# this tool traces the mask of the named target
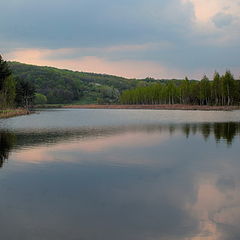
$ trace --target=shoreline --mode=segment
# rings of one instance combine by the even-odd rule
[[[240,110],[240,106],[211,106],[201,105],[203,106],[197,105],[190,105],[176,104],[170,105],[166,104],[146,105],[123,105],[119,104],[113,105],[114,104],[105,105],[91,104],[87,104],[85,105],[65,105],[61,107],[63,108],[74,109],[140,109],[145,110],[143,109],[156,110],[188,110],[209,111],[227,111]]]
[[[0,110],[0,119],[12,118],[13,117],[25,115],[29,115],[31,112],[29,110],[18,108],[20,109],[8,109]]]

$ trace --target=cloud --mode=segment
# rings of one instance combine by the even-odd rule
[[[23,4],[18,4],[4,0],[2,6],[6,11],[1,16],[3,24],[0,23],[1,32],[3,33],[2,38],[6,39],[15,39],[24,43],[25,46],[34,47],[63,48],[67,46],[70,47],[109,46],[107,45],[137,44],[154,41],[158,42],[168,39],[175,40],[175,35],[179,35],[178,30],[185,32],[188,27],[188,22],[191,11],[183,5],[178,0],[162,1],[153,0],[147,1],[143,0],[121,1],[114,0],[110,1],[106,0],[101,2],[94,0],[68,1],[64,0],[60,1],[53,0],[49,1],[44,0],[40,1],[18,0]],[[11,18],[8,17],[11,12]]]
[[[235,16],[240,16],[240,11],[239,13],[240,7],[240,1],[238,0],[227,0],[229,1],[223,0],[200,0],[202,1],[196,0],[182,0],[184,3],[189,2],[193,5],[195,17],[197,21],[202,22],[209,22],[213,16],[214,16],[220,12],[222,12],[226,14],[231,14]]]
[[[142,78],[150,76],[158,78],[167,78],[176,77],[181,75],[180,71],[171,69],[165,66],[153,61],[135,60],[109,60],[103,57],[88,56],[69,58],[66,59],[58,56],[71,54],[76,51],[73,49],[59,49],[55,50],[43,49],[19,49],[21,50],[14,51],[7,54],[5,56],[8,60],[24,62],[25,63],[48,66],[52,66],[60,68],[69,69],[79,71],[100,73],[104,73],[132,78]],[[118,51],[122,48],[121,47],[115,47],[109,48],[109,51]]]
[[[237,64],[240,51],[233,48],[232,50],[222,47],[222,52],[218,52],[218,48],[214,48],[205,46],[203,51],[201,47],[197,48],[192,45],[190,54],[187,47],[182,46],[182,50],[166,44],[155,45],[153,44],[146,44],[144,45],[133,45],[111,46],[104,48],[74,48],[52,49],[16,49],[3,55],[7,60],[16,61],[43,66],[51,66],[59,68],[98,73],[104,73],[132,78],[143,78],[147,77],[164,78],[182,78],[187,77],[201,79],[203,75],[213,76],[215,70],[223,73],[229,65],[232,61],[234,64],[230,69],[237,77],[239,73],[239,69]],[[224,53],[224,58],[219,62],[214,59],[220,58]],[[156,52],[162,56],[156,58]]]
[[[44,0],[40,1],[22,0],[3,0],[0,5],[4,10],[0,17],[0,39],[1,51],[8,56],[22,49],[28,51],[27,63],[36,63],[36,51],[41,50],[41,65],[63,66],[65,62],[70,69],[75,69],[83,60],[89,63],[89,58],[94,61],[87,67],[83,68],[93,71],[107,71],[114,68],[110,73],[122,74],[131,77],[157,76],[162,77],[168,76],[181,78],[186,75],[197,79],[199,75],[195,72],[212,72],[216,70],[222,71],[226,69],[238,69],[240,60],[240,35],[238,30],[240,26],[240,0],[147,0],[124,0],[120,1],[114,0],[104,0],[100,2],[96,0],[83,0],[79,1],[73,0]],[[130,63],[134,70],[125,74],[119,69]],[[10,59],[22,61],[23,57],[18,56]],[[134,67],[137,63],[144,71],[139,68]],[[97,64],[96,59],[101,60]],[[32,51],[33,56],[29,55]],[[30,58],[35,60],[31,62]]]
[[[230,14],[221,13],[217,13],[217,14],[213,16],[212,21],[214,22],[215,26],[221,28],[227,26],[231,24],[233,20],[233,16]]]

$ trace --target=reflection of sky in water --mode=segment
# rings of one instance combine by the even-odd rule
[[[240,199],[239,124],[230,124],[226,123],[214,125],[206,124],[137,125],[129,127],[97,128],[86,131],[76,129],[64,136],[56,132],[46,132],[16,133],[17,140],[8,160],[0,171],[0,203],[1,235],[6,239],[91,239],[142,240],[229,240],[240,239],[239,221],[240,217]],[[220,137],[221,141],[216,141],[216,136]],[[231,139],[231,144],[223,139]]]
[[[61,128],[91,127],[98,126],[114,126],[134,124],[159,124],[166,123],[205,122],[223,122],[240,121],[240,111],[225,112],[223,111],[181,111],[176,110],[174,111],[160,110],[162,111],[154,110],[105,110],[93,109],[89,110],[85,109],[57,109],[55,110],[47,110],[39,112],[35,114],[8,119],[8,121],[0,120],[0,128],[20,130],[24,129],[29,131],[38,129]]]

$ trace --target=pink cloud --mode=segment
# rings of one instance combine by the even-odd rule
[[[9,53],[5,55],[7,59],[13,61],[17,61],[25,63],[30,64],[45,66],[50,66],[78,71],[92,72],[99,73],[103,73],[131,78],[144,78],[148,76],[158,78],[166,78],[183,77],[182,73],[178,70],[172,69],[153,61],[123,60],[112,61],[107,59],[95,56],[87,56],[79,58],[71,59],[63,59],[65,55],[80,51],[82,49],[73,49],[59,49],[55,50],[45,49],[19,49]],[[111,47],[104,49],[107,51],[134,51],[141,50],[154,47],[153,45],[134,45],[132,46],[121,46]],[[61,59],[51,59],[51,57],[56,55],[61,55]]]

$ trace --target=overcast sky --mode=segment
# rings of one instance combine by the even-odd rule
[[[96,0],[1,0],[0,31],[0,39],[1,53],[5,59],[41,65],[45,65],[82,71],[105,73],[130,77],[143,78],[147,77],[166,78],[181,78],[187,75],[191,78],[201,78],[205,73],[211,76],[215,70],[222,72],[229,68],[238,78],[240,74],[240,0]]]

